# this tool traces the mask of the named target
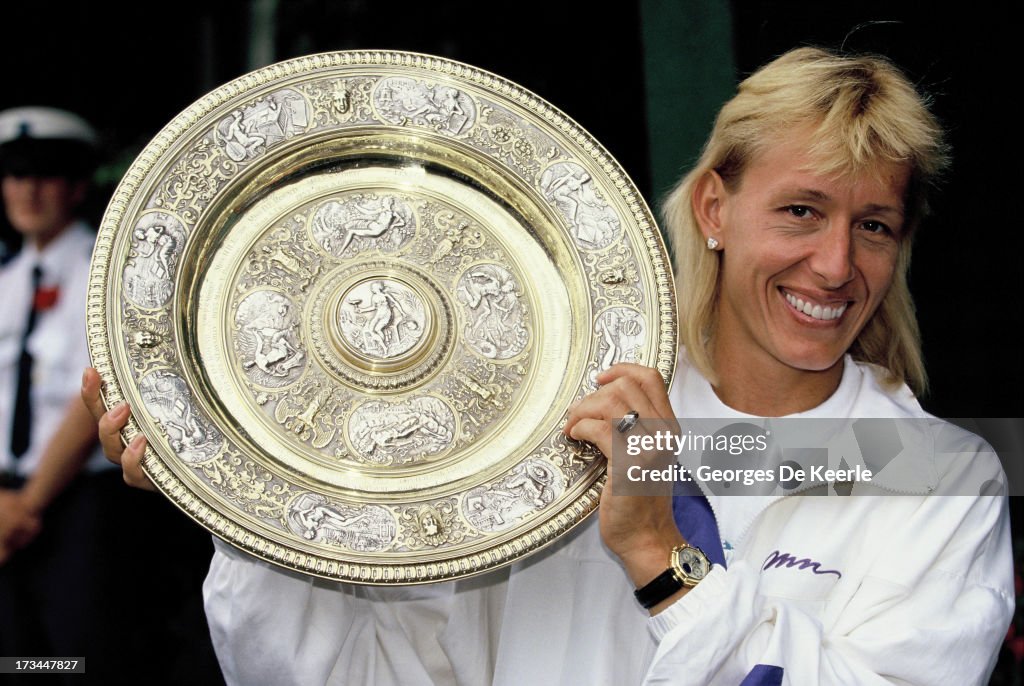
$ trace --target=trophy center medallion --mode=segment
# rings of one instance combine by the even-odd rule
[[[336,308],[334,324],[339,334],[337,339],[350,355],[358,360],[374,365],[399,363],[404,359],[415,356],[425,341],[431,324],[430,308],[414,289],[394,278],[379,277],[361,280],[344,291]]]
[[[420,386],[440,369],[452,349],[454,328],[451,307],[443,290],[429,274],[414,266],[392,260],[364,262],[343,266],[324,279],[325,287],[312,296],[312,306],[309,311],[309,333],[315,355],[326,370],[347,386],[380,392],[398,392]]]

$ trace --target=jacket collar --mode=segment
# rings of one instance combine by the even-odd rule
[[[881,489],[890,493],[922,495],[934,492],[938,482],[935,460],[934,426],[936,420],[925,412],[907,387],[889,388],[882,385],[882,370],[876,366],[855,362],[848,354],[844,360],[843,377],[835,393],[820,405],[807,411],[776,419],[760,417],[739,412],[723,404],[708,381],[686,362],[685,350],[680,350],[679,369],[670,391],[670,402],[684,418],[718,418],[755,424],[769,430],[825,431],[822,439],[814,442],[829,445],[829,468],[872,469],[871,482],[862,482],[857,492]],[[902,448],[894,458],[885,461],[862,447],[873,444],[871,439],[887,432],[899,437]],[[799,493],[824,484],[818,482],[787,491],[779,486],[772,492],[761,494],[777,497]],[[840,494],[848,485],[841,483],[828,485]],[[823,420],[819,422],[795,423],[788,420]],[[890,420],[907,420],[889,424]]]

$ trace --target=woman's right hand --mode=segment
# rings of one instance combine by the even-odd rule
[[[661,481],[662,493],[652,486],[645,494],[627,494],[629,489],[620,485],[616,478],[615,460],[625,458],[623,441],[616,452],[614,439],[623,435],[616,425],[633,411],[640,421],[626,431],[637,437],[658,428],[678,427],[663,377],[657,369],[634,364],[618,363],[595,377],[600,387],[570,408],[563,430],[568,436],[594,444],[609,460],[606,482],[600,498],[599,517],[601,537],[608,549],[619,557],[636,588],[644,586],[664,571],[673,548],[685,542],[674,520],[671,483]],[[665,451],[647,450],[640,456],[632,456],[633,463],[654,467],[668,466],[676,458]],[[670,603],[664,602],[651,609],[653,613],[659,612]],[[672,600],[686,592],[681,590]]]
[[[146,438],[139,433],[128,446],[124,445],[119,431],[126,425],[131,410],[125,402],[107,412],[100,396],[100,376],[94,368],[87,368],[83,375],[81,394],[83,401],[98,424],[98,431],[101,444],[108,460],[121,466],[124,480],[128,485],[145,490],[156,491],[155,487],[142,468],[141,463],[146,448]]]

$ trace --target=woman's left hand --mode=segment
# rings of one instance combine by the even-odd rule
[[[675,524],[672,511],[671,482],[653,482],[651,488],[661,488],[660,493],[645,486],[642,495],[622,495],[623,487],[614,482],[613,471],[621,478],[626,471],[613,469],[613,462],[627,457],[624,453],[625,440],[636,436],[635,444],[640,446],[639,437],[670,426],[678,429],[662,375],[655,369],[634,364],[617,364],[597,376],[600,388],[570,409],[564,431],[571,438],[593,443],[609,459],[608,478],[600,500],[599,518],[602,537],[605,543],[623,562],[635,585],[642,586],[666,569],[672,548],[685,542]],[[653,451],[642,451],[638,456],[629,456],[630,463],[652,466],[673,456]],[[632,412],[639,414],[639,421],[625,433],[616,435],[620,420]]]

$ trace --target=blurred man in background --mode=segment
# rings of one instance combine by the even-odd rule
[[[95,449],[95,426],[78,397],[79,368],[89,360],[85,333],[85,300],[90,259],[95,233],[76,216],[87,194],[96,158],[97,134],[89,124],[70,112],[46,108],[19,108],[0,112],[0,161],[3,207],[9,225],[21,239],[21,249],[0,270],[0,656],[86,656],[101,624],[99,544],[116,521],[114,513],[101,512],[104,490],[118,487],[119,476]]]
[[[96,450],[96,424],[80,399],[81,370],[89,364],[86,330],[86,293],[95,232],[80,218],[98,156],[96,131],[71,112],[46,108],[17,108],[0,112],[0,181],[2,185],[2,214],[13,238],[8,258],[0,267],[0,657],[85,657],[86,675],[66,675],[73,684],[147,683],[152,686],[186,683],[221,683],[201,608],[200,587],[210,553],[210,540],[167,503],[125,487],[121,473]]]

